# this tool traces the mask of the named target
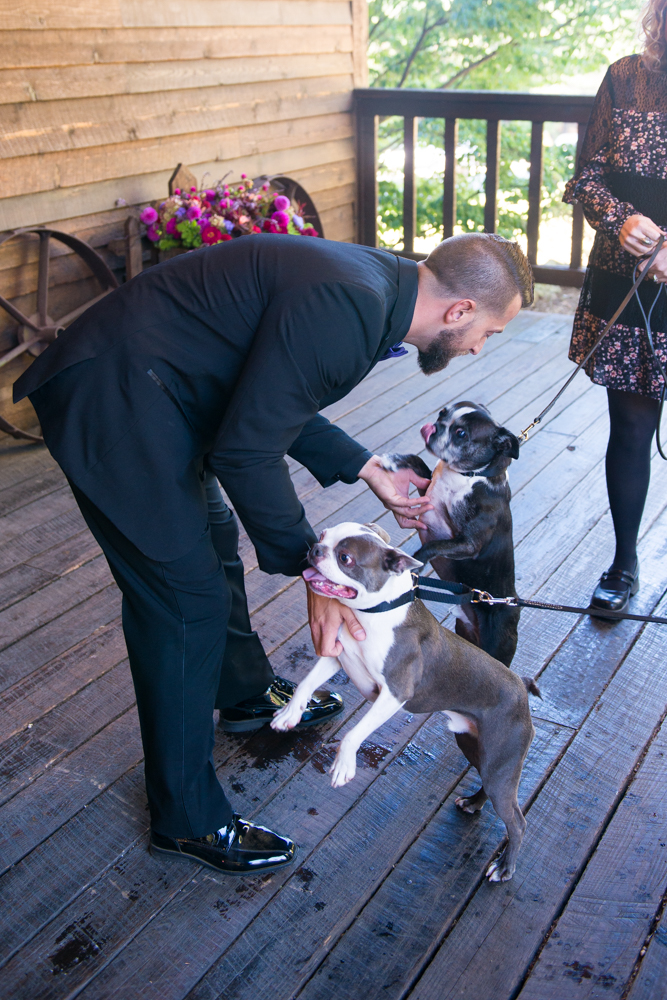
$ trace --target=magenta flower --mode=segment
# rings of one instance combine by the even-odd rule
[[[158,219],[158,213],[153,207],[149,205],[142,210],[140,217],[141,222],[151,227]]]
[[[201,216],[202,212],[200,207],[196,205],[191,205],[186,212],[186,216],[188,220],[193,220],[197,219]]]
[[[180,235],[177,229],[177,221],[176,217],[172,217],[166,224],[165,229],[166,234],[173,237],[179,238]]]
[[[223,238],[222,232],[215,226],[208,224],[201,229],[201,237],[203,242],[208,245],[212,245],[220,242]]]
[[[147,229],[146,234],[149,240],[153,242],[159,241],[161,237],[159,231],[156,227],[151,225]]]
[[[180,188],[176,188],[175,190],[174,188],[174,195],[178,195],[177,196],[181,194],[181,190]]]
[[[285,211],[277,211],[272,214],[271,218],[277,225],[287,227],[290,221],[289,216]]]
[[[213,201],[216,197],[217,192],[212,189],[208,189],[205,191],[205,195],[208,201]]]
[[[274,206],[276,211],[285,212],[290,206],[290,199],[283,195],[278,195],[274,200]]]

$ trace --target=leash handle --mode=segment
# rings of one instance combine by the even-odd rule
[[[644,279],[648,276],[648,272],[658,254],[662,248],[665,241],[665,236],[661,235],[644,268],[634,282],[631,288],[609,321],[605,326],[592,347],[581,362],[577,366],[554,397],[535,419],[523,430],[517,435],[521,446],[528,440],[528,433],[536,426],[540,424],[544,416],[548,413],[576,376],[589,360],[595,352],[612,327],[617,321]]]

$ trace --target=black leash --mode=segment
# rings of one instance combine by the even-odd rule
[[[515,596],[500,598],[494,597],[487,592],[460,583],[413,575],[413,588],[391,602],[383,602],[371,608],[357,609],[365,613],[380,613],[393,610],[411,602],[418,598],[444,604],[455,605],[471,604],[503,605],[509,607],[525,607],[587,615],[615,620],[630,620],[662,624],[667,624],[667,618],[653,616],[637,615],[625,612],[570,606],[523,599]]]
[[[633,271],[633,285],[582,361],[577,366],[554,397],[540,413],[518,436],[520,446],[528,440],[528,434],[535,426],[539,425],[544,417],[552,408],[579,372],[587,363],[638,290],[639,286],[647,276],[650,268],[665,242],[665,236],[661,235],[658,240],[655,248],[648,258],[646,265],[637,277],[636,273],[640,260]],[[652,354],[660,370],[663,380],[663,390],[659,418],[662,414],[662,407],[667,387],[667,378],[654,349],[650,320],[651,315],[662,290],[662,283],[647,316],[638,294],[637,298],[646,326],[647,337]],[[661,457],[667,461],[667,457],[663,452],[660,443],[658,429],[658,447]]]

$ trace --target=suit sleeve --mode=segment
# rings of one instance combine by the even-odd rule
[[[384,326],[384,303],[371,291],[334,284],[320,284],[297,303],[284,295],[273,301],[264,313],[208,461],[226,491],[256,550],[261,570],[297,576],[304,567],[307,550],[316,538],[293,488],[284,456],[289,452],[326,484],[340,478],[354,481],[354,464],[361,468],[365,461],[366,451],[318,415],[320,400],[356,373],[361,380],[375,354]],[[330,447],[328,455],[320,452]]]
[[[333,424],[319,413],[305,425],[298,437],[288,450],[288,454],[307,468],[323,487],[327,487],[339,481],[351,484],[355,482],[362,467],[372,457],[372,453],[356,442],[340,428]]]

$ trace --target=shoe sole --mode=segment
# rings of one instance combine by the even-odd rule
[[[239,733],[259,730],[270,723],[271,719],[242,721],[236,722],[232,721],[228,722],[221,719],[219,725],[225,732],[234,733]],[[291,732],[298,731],[325,724],[341,715],[344,710],[344,706],[342,706],[324,719],[313,720],[299,723]]]
[[[221,875],[234,877],[253,876],[260,876],[266,872],[273,871],[292,865],[296,859],[299,850],[295,850],[294,856],[290,860],[262,868],[261,870],[237,871],[225,870],[213,865],[206,861],[186,854],[177,853],[156,847],[151,843],[149,846],[149,853],[153,856],[160,855],[173,861],[193,863],[210,869]]]

